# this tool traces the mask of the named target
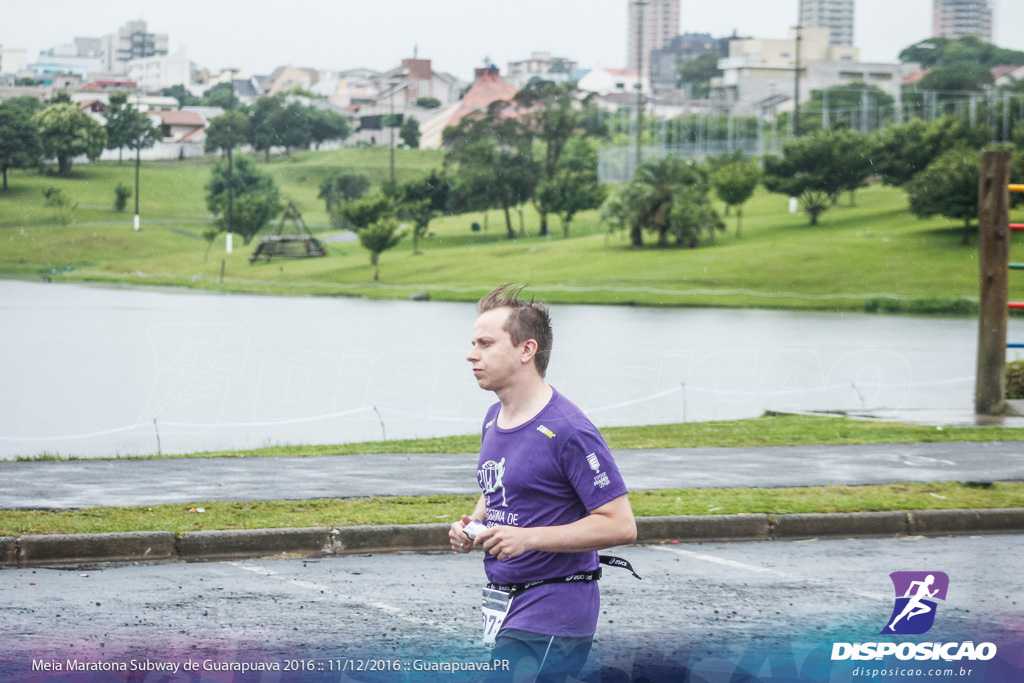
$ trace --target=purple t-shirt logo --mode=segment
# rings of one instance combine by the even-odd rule
[[[483,491],[486,496],[486,506],[489,508],[496,507],[496,495],[494,498],[495,503],[492,503],[492,495],[501,490],[501,507],[508,507],[503,480],[505,473],[505,458],[501,458],[500,463],[490,459],[482,465],[478,471],[478,482]]]
[[[926,633],[932,627],[936,614],[937,604],[935,600],[945,601],[950,578],[942,571],[903,571],[890,573],[895,593],[895,604],[887,625],[880,633],[887,634],[917,635]]]

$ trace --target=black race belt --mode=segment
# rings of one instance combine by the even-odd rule
[[[487,587],[491,589],[510,593],[516,595],[528,589],[542,585],[582,582],[591,582],[602,578],[602,571],[600,567],[595,570],[584,572],[580,572],[561,577],[550,578],[520,583],[513,583],[503,584],[489,583]],[[599,555],[599,563],[607,566],[623,568],[631,572],[636,579],[641,579],[627,560],[615,556]]]

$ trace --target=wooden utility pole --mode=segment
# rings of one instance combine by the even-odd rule
[[[975,413],[987,415],[1001,415],[1006,411],[1005,392],[1005,368],[1008,314],[1008,285],[1010,234],[1009,221],[1009,192],[1011,153],[1007,151],[982,152],[981,160],[978,201],[979,221],[979,274],[980,286],[978,351],[975,396]]]

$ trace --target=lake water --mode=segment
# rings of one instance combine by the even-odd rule
[[[473,304],[229,295],[203,292],[0,281],[0,458],[43,453],[96,456],[238,449],[273,444],[325,443],[472,433],[494,396],[477,388],[465,358],[475,314]],[[973,398],[977,320],[751,310],[554,306],[555,347],[547,378],[602,426],[757,417],[766,410],[971,409]]]

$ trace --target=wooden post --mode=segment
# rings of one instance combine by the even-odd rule
[[[979,334],[975,397],[975,410],[976,414],[1001,415],[1006,411],[1005,392],[1005,368],[1008,310],[1009,232],[1009,198],[1008,185],[1010,181],[1011,153],[1007,151],[982,152],[979,185],[979,277],[980,281]]]

